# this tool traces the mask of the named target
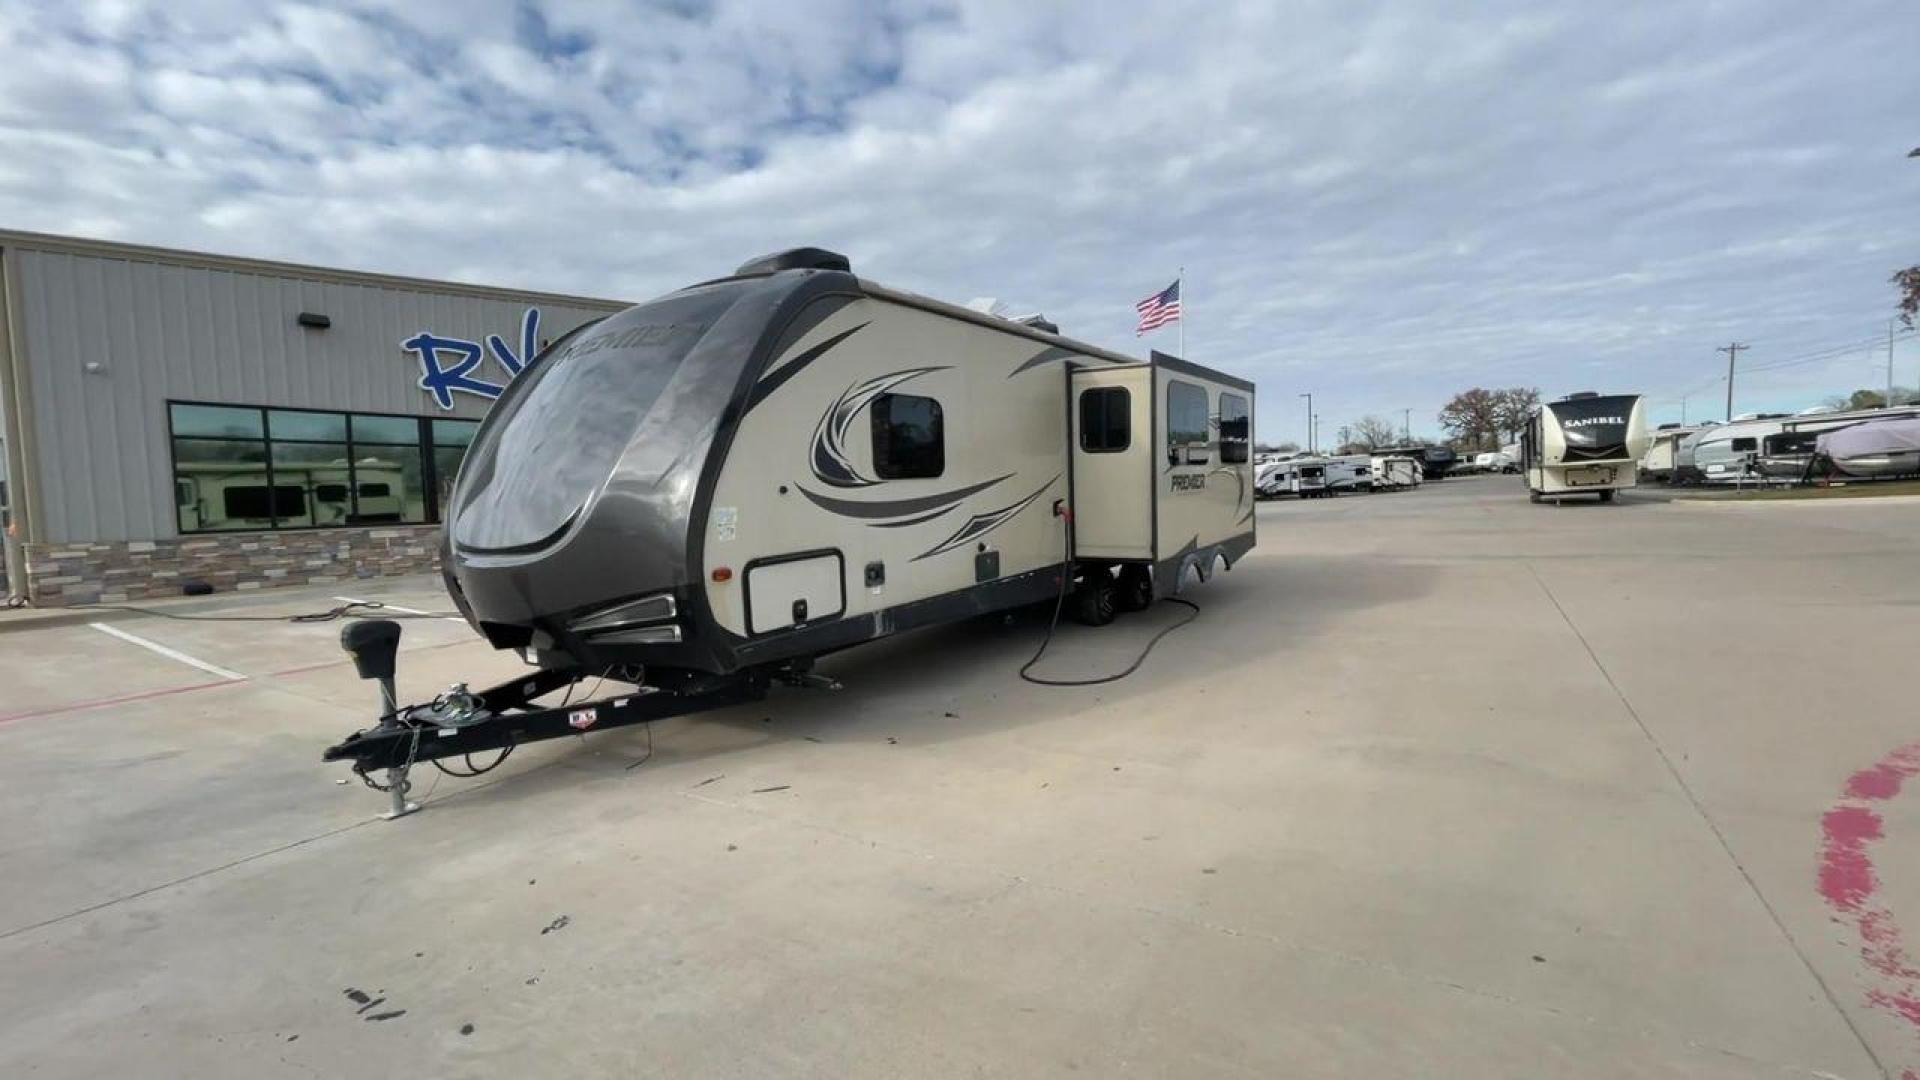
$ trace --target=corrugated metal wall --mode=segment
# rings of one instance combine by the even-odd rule
[[[400,343],[422,330],[480,342],[490,332],[517,346],[523,312],[530,305],[541,309],[540,337],[552,339],[609,310],[518,299],[495,299],[193,266],[16,248],[19,334],[27,359],[44,516],[37,531],[49,542],[138,540],[175,536],[166,402],[178,400],[477,418],[489,404],[483,398],[457,393],[455,411],[444,411],[419,384],[421,365]],[[333,322],[325,331],[300,328],[294,318],[303,311],[326,314]],[[474,374],[499,384],[507,378],[490,356]]]

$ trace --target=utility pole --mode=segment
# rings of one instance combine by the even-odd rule
[[[1682,395],[1680,399],[1682,410],[1681,426],[1685,427],[1687,420],[1687,395]]]
[[[1343,425],[1340,429],[1340,446],[1343,450],[1351,441],[1350,436],[1350,427]]]
[[[1403,408],[1403,442],[1411,444],[1410,425],[1410,408]]]
[[[1727,378],[1726,413],[1726,420],[1730,422],[1732,418],[1732,408],[1734,388],[1735,363],[1738,352],[1751,347],[1737,342],[1732,342],[1729,346],[1717,348],[1716,351],[1726,352],[1729,357],[1729,366]]]
[[[1895,332],[1896,320],[1890,317],[1887,351],[1887,389],[1884,401],[1884,405],[1889,408],[1893,406],[1894,374]]]
[[[1320,420],[1317,413],[1311,415],[1310,428],[1310,442],[1311,452],[1317,453],[1317,439],[1318,427]]]
[[[1297,393],[1297,397],[1306,398],[1307,419],[1308,419],[1307,429],[1308,441],[1307,450],[1310,455],[1313,450],[1313,426],[1312,393]]]

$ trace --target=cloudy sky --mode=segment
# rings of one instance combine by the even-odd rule
[[[1920,258],[1920,98],[1920,5],[1912,0],[1400,3],[1378,6],[1344,0],[1196,4],[963,0],[596,3],[585,0],[442,0],[314,5],[235,0],[10,0],[0,7],[0,226],[639,300],[779,248],[812,243],[846,252],[874,280],[957,301],[989,295],[1054,318],[1070,335],[1134,351],[1131,304],[1187,269],[1188,356],[1257,378],[1263,439],[1300,438],[1303,392],[1313,391],[1325,433],[1365,413],[1411,417],[1420,434],[1451,391],[1474,385],[1646,391],[1665,420],[1724,408],[1722,343],[1747,341],[1735,410],[1793,407],[1883,380],[1891,272]],[[1920,338],[1899,346],[1898,381],[1920,381]],[[1174,351],[1171,328],[1143,343]]]

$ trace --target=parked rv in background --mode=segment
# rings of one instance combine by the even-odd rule
[[[1405,455],[1388,453],[1377,453],[1370,458],[1372,474],[1372,491],[1404,490],[1417,487],[1421,482],[1421,466],[1414,458]]]
[[[1732,484],[1763,479],[1758,464],[1763,448],[1763,440],[1782,431],[1783,425],[1777,416],[1745,420],[1738,420],[1703,430],[1682,445],[1691,445],[1691,465],[1697,474],[1697,481],[1708,484]]]
[[[1343,493],[1370,491],[1372,487],[1371,456],[1364,454],[1333,456],[1325,460],[1326,487],[1332,492]]]
[[[1303,455],[1270,462],[1261,466],[1255,482],[1255,490],[1260,497],[1273,498],[1289,495],[1300,497],[1317,497],[1327,493],[1326,462],[1321,458]]]
[[[1537,407],[1530,416],[1522,440],[1522,464],[1532,502],[1568,494],[1595,493],[1602,502],[1611,501],[1616,491],[1636,485],[1638,464],[1650,441],[1645,425],[1644,402],[1640,395],[1602,395],[1586,391]]]
[[[1711,425],[1682,426],[1676,423],[1662,426],[1651,435],[1648,449],[1641,459],[1640,472],[1643,478],[1663,483],[1675,481],[1681,448],[1688,437],[1704,430]]]

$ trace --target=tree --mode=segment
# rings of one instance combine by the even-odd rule
[[[1891,281],[1901,293],[1898,308],[1903,323],[1910,327],[1914,326],[1916,317],[1920,317],[1920,264],[1899,271],[1892,276]]]
[[[1825,399],[1822,404],[1841,410],[1857,410],[1882,408],[1888,404],[1888,397],[1883,391],[1871,389],[1860,389],[1847,396],[1835,396]],[[1891,402],[1896,405],[1911,403],[1916,400],[1916,392],[1907,388],[1895,386],[1892,390]]]
[[[1399,441],[1399,432],[1390,420],[1370,414],[1353,421],[1352,428],[1353,443],[1370,450],[1393,445]]]
[[[1496,392],[1477,387],[1456,394],[1438,413],[1438,423],[1453,435],[1453,440],[1460,449],[1482,449],[1487,441],[1497,441],[1499,426],[1499,398]]]
[[[1496,392],[1496,412],[1497,426],[1506,441],[1517,441],[1525,428],[1530,414],[1540,403],[1540,393],[1537,388],[1515,387]]]

